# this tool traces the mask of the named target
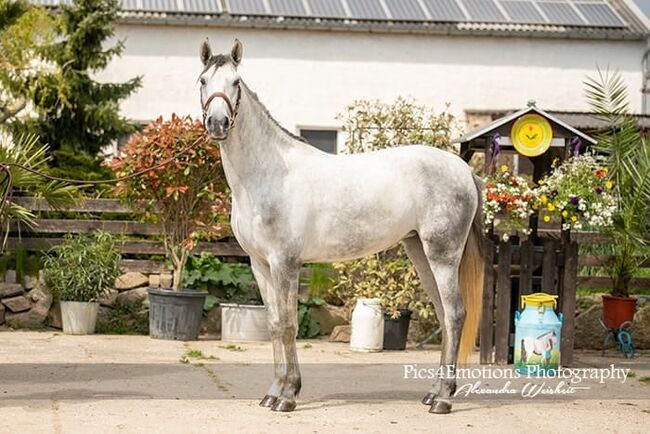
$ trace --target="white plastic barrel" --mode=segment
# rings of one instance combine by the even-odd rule
[[[363,298],[358,300],[352,314],[351,330],[350,347],[352,351],[367,352],[375,352],[382,351],[383,347],[384,323],[383,313],[379,299],[369,299]]]

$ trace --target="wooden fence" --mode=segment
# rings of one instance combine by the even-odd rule
[[[55,245],[60,244],[63,240],[62,236],[67,233],[78,234],[100,229],[115,235],[119,236],[118,243],[120,250],[127,258],[123,260],[122,268],[127,271],[141,271],[147,273],[164,272],[166,268],[164,262],[148,259],[133,259],[128,256],[157,256],[165,254],[164,245],[161,239],[162,231],[158,224],[135,222],[132,217],[132,210],[115,199],[88,199],[81,203],[58,210],[54,209],[43,199],[24,197],[14,197],[13,202],[33,211],[37,215],[36,226],[32,229],[23,227],[19,228],[14,224],[10,228],[10,235],[7,248],[11,250],[19,246],[28,251],[37,251],[46,250]],[[221,257],[234,257],[243,258],[247,256],[235,240],[228,240],[216,242],[202,242],[195,248],[196,252],[207,251]],[[107,213],[118,216],[117,220],[103,218]],[[59,216],[71,213],[75,214],[71,219]]]

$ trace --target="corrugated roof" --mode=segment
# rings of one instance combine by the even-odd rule
[[[130,23],[140,23],[284,29],[321,30],[365,32],[387,32],[453,35],[512,36],[587,39],[645,39],[650,33],[645,21],[637,16],[638,10],[632,10],[624,0],[592,0],[597,3],[608,5],[610,18],[597,25],[590,24],[589,18],[582,18],[583,24],[554,24],[559,18],[550,18],[547,13],[544,22],[539,22],[539,16],[527,18],[525,14],[502,14],[501,19],[485,12],[485,21],[465,10],[462,17],[451,13],[439,15],[433,14],[431,4],[443,5],[436,2],[410,2],[408,10],[403,3],[398,10],[394,3],[398,0],[353,0],[363,2],[350,9],[350,0],[339,4],[339,0],[285,0],[266,9],[271,3],[260,0],[123,0],[120,21]],[[31,0],[50,7],[58,4],[60,0]],[[447,3],[468,6],[467,0],[444,0]],[[575,9],[582,3],[571,0],[561,0]],[[591,20],[596,23],[602,18],[596,14]],[[511,0],[499,0],[499,5]],[[534,0],[524,0],[532,5]],[[446,17],[441,20],[435,16]]]
[[[546,113],[563,122],[577,129],[585,131],[598,131],[607,127],[607,123],[603,120],[587,112],[565,111],[546,111]],[[500,110],[496,111],[486,110],[469,110],[465,112],[467,116],[480,115],[486,115],[495,120],[502,118],[516,112],[518,110]],[[650,130],[650,115],[635,114],[635,117],[640,127],[645,130]]]

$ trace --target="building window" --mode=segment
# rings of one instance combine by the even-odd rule
[[[308,143],[325,152],[335,154],[337,153],[337,130],[322,130],[300,129],[300,135],[307,140]]]

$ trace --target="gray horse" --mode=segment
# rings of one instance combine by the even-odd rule
[[[423,286],[433,301],[437,315],[444,329],[441,364],[454,366],[473,349],[481,309],[483,262],[480,250],[480,185],[465,162],[453,154],[429,147],[415,145],[355,155],[330,155],[312,147],[280,126],[240,78],[237,69],[242,59],[243,45],[236,40],[229,54],[214,55],[207,40],[199,48],[203,69],[199,78],[204,125],[211,137],[220,143],[225,174],[232,191],[232,229],[239,243],[251,259],[252,269],[268,311],[275,366],[274,381],[260,404],[276,411],[292,411],[302,385],[296,349],[298,277],[302,263],[343,261],[363,257],[389,248],[401,241],[418,272]],[[456,384],[455,378],[439,378],[423,400],[432,413],[449,413]]]

